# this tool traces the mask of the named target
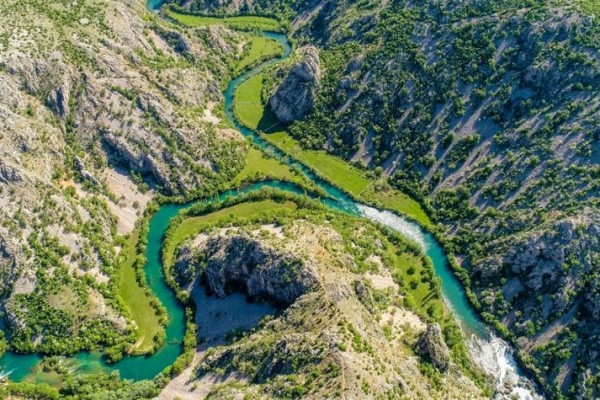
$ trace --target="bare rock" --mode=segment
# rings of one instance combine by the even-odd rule
[[[302,118],[313,110],[315,98],[315,90],[319,83],[320,79],[320,64],[318,52],[315,47],[309,46],[299,50],[301,61],[294,65],[284,80],[279,86],[270,100],[270,104],[271,108],[279,120],[285,123],[290,123]]]
[[[104,142],[107,146],[111,157],[120,163],[125,164],[131,169],[139,172],[143,174],[149,174],[153,176],[159,184],[164,185],[167,190],[172,191],[167,173],[163,171],[158,162],[153,158],[151,154],[142,154],[128,142],[122,138],[111,133],[107,133],[103,138]]]
[[[2,160],[0,160],[0,183],[10,183],[17,184],[23,182],[25,178],[22,173],[19,169],[9,164]]]
[[[166,40],[175,52],[188,56],[192,54],[193,45],[190,39],[179,32],[167,30],[157,26],[154,29],[162,38]]]
[[[444,340],[441,328],[436,322],[428,326],[426,331],[420,339],[418,345],[421,354],[430,360],[434,366],[443,372],[448,370],[450,363],[450,351]]]

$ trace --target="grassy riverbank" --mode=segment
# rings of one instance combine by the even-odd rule
[[[239,73],[258,64],[262,61],[274,58],[283,55],[284,51],[283,47],[278,41],[260,36],[250,36],[248,44],[247,42],[243,56],[236,68],[236,73]]]
[[[280,180],[294,183],[309,190],[317,190],[316,186],[299,171],[294,170],[285,164],[259,150],[251,146],[247,153],[245,166],[242,170],[231,183],[232,187],[236,187],[250,181],[254,182],[266,179]]]
[[[164,329],[149,296],[144,288],[138,283],[135,264],[138,257],[137,252],[137,244],[140,238],[140,230],[138,227],[130,236],[125,249],[122,250],[126,252],[126,258],[120,269],[119,284],[119,294],[129,311],[137,326],[137,335],[138,339],[134,348],[134,353],[146,353],[151,352],[154,348],[154,337]]]

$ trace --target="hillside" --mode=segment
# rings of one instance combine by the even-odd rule
[[[465,356],[464,344],[433,283],[430,267],[416,246],[387,230],[358,219],[335,213],[313,203],[286,197],[271,198],[261,195],[214,208],[192,210],[173,226],[167,236],[175,248],[171,271],[178,286],[195,300],[200,345],[192,366],[169,384],[161,394],[163,399],[240,398],[345,398],[349,399],[386,398],[483,398],[487,394],[473,382],[486,386],[486,381]],[[428,293],[426,301],[421,301],[421,292]]]
[[[292,19],[293,36],[300,44],[318,45],[322,72],[312,114],[288,126],[288,133],[306,148],[326,150],[387,177],[394,186],[419,199],[445,231],[446,245],[466,272],[463,282],[472,290],[485,319],[519,347],[522,358],[550,394],[589,397],[598,395],[598,275],[600,271],[599,212],[600,146],[600,24],[592,1],[385,1],[328,1],[304,2],[249,0],[245,1],[189,1],[181,3],[192,10],[225,13],[269,13]],[[271,95],[288,71],[281,70],[269,74]]]
[[[4,1],[0,6],[0,237],[0,303],[13,351],[67,354],[98,347],[111,347],[114,359],[126,351],[151,351],[154,337],[144,337],[143,324],[153,324],[152,332],[160,332],[160,309],[137,282],[135,270],[137,232],[127,241],[147,206],[157,194],[195,196],[214,189],[237,174],[243,166],[245,147],[230,130],[215,127],[210,117],[211,102],[219,101],[220,86],[243,54],[245,45],[240,37],[219,27],[204,28],[189,36],[147,12],[143,3],[102,0],[38,2],[40,1]],[[135,289],[125,299],[121,286]],[[138,305],[147,321],[135,317]],[[121,276],[118,271],[124,261],[128,270]],[[145,347],[132,346],[140,337]]]

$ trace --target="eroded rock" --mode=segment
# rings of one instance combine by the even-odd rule
[[[276,250],[251,238],[237,235],[230,237],[218,237],[209,239],[204,246],[195,251],[185,247],[180,250],[176,265],[176,271],[180,282],[189,281],[194,275],[194,271],[202,271],[209,289],[219,297],[224,297],[232,291],[240,288],[253,298],[266,298],[285,305],[290,305],[298,298],[313,289],[317,284],[317,279],[314,271],[307,261],[301,260],[290,254]],[[197,264],[201,259],[204,264],[203,268],[198,268]],[[197,252],[203,253],[203,257],[198,257]]]

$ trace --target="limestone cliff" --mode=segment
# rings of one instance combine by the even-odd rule
[[[308,46],[298,50],[299,61],[292,67],[283,81],[277,88],[274,93],[269,102],[271,108],[279,120],[285,123],[291,123],[304,117],[313,109],[315,100],[315,91],[319,83],[320,77],[320,64],[318,50],[312,46]]]

